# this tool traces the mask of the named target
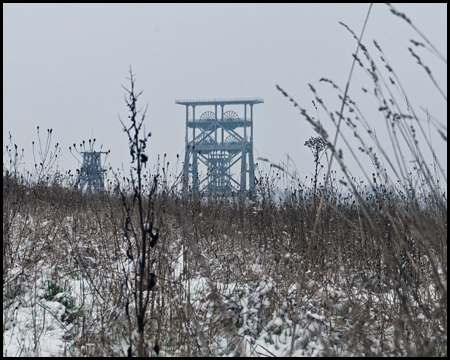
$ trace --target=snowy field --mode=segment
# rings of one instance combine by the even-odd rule
[[[280,257],[239,244],[232,252],[225,234],[223,244],[216,244],[217,240],[196,243],[182,238],[180,228],[166,234],[166,246],[159,252],[158,285],[151,293],[152,305],[148,312],[149,317],[147,347],[153,350],[156,339],[159,345],[158,356],[198,355],[203,356],[306,356],[405,355],[414,344],[414,333],[409,339],[397,330],[405,306],[394,289],[386,287],[386,281],[366,272],[341,265],[339,271],[320,277],[311,270],[299,273],[303,266],[301,255],[287,252]],[[129,298],[132,313],[133,264],[124,251],[105,257],[104,240],[74,235],[75,218],[65,216],[60,223],[50,220],[40,221],[18,215],[15,220],[13,243],[17,246],[14,265],[3,275],[3,356],[50,356],[111,355],[126,356],[131,337],[125,312],[124,299]],[[443,305],[433,285],[419,289],[433,302],[422,317],[424,322],[431,321],[430,312],[438,312]],[[438,342],[435,335],[447,333],[442,326],[437,328],[430,322],[426,336]],[[28,235],[40,233],[48,236],[32,240],[29,236],[19,237],[28,231]],[[131,338],[136,337],[136,331],[132,330]]]

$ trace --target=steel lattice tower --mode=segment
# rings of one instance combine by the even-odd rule
[[[263,99],[251,98],[249,99],[221,99],[199,100],[176,100],[175,104],[186,105],[186,116],[185,157],[183,169],[183,191],[186,195],[191,181],[194,193],[219,194],[228,194],[232,191],[240,192],[245,191],[253,192],[255,187],[254,178],[253,139],[253,105],[263,103]],[[244,105],[243,118],[234,111],[230,110],[225,111],[225,107],[230,105]],[[213,106],[215,111],[205,111],[196,119],[195,111],[197,106]],[[199,161],[207,167],[207,173],[205,177],[199,178],[198,165]],[[236,179],[231,171],[232,167],[240,162],[240,176]],[[189,118],[189,106],[192,106],[192,117]],[[247,110],[250,106],[250,117],[248,117]]]
[[[106,154],[109,152],[99,152],[91,151],[89,152],[81,152],[83,158],[83,162],[79,177],[77,182],[80,183],[80,187],[83,192],[90,193],[96,193],[101,192],[104,188],[104,170],[101,165],[101,154]]]

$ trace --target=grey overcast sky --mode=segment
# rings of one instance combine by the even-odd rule
[[[265,103],[254,106],[254,134],[255,160],[263,170],[269,167],[255,159],[262,156],[275,163],[286,162],[288,154],[302,179],[314,172],[313,156],[304,144],[315,132],[288,100],[276,88],[277,83],[314,117],[319,117],[330,134],[334,135],[334,128],[321,108],[317,114],[312,103],[314,97],[308,86],[310,82],[331,110],[339,110],[337,92],[319,78],[329,78],[344,90],[357,45],[352,36],[339,22],[344,23],[360,35],[370,4],[3,4],[3,150],[7,144],[9,131],[19,147],[25,149],[25,166],[30,170],[34,165],[31,142],[37,140],[36,127],[40,125],[41,135],[45,140],[47,128],[53,128],[53,144],[59,141],[62,156],[57,163],[62,170],[74,169],[78,166],[68,149],[71,144],[90,139],[92,133],[104,150],[112,150],[107,162],[114,168],[129,166],[128,142],[117,117],[127,120],[127,114],[122,85],[128,87],[128,72],[130,64],[136,77],[136,88],[144,91],[139,100],[142,108],[149,103],[145,129],[152,132],[148,151],[153,165],[157,155],[166,153],[171,172],[180,171],[184,152],[185,120],[185,106],[175,104],[175,99],[197,99],[254,97],[263,98]],[[386,4],[374,4],[362,40],[379,63],[379,55],[372,42],[376,39],[400,79],[412,105],[428,131],[425,110],[447,127],[447,103],[407,49],[411,46],[430,69],[443,91],[447,94],[447,65],[425,48],[412,46],[410,39],[423,42],[419,35],[403,20],[391,14]],[[404,13],[447,59],[447,4],[392,4],[399,11]],[[357,65],[351,81],[349,94],[360,106],[367,119],[383,140],[384,121],[378,110],[379,105],[373,94],[373,84],[370,77]],[[446,174],[447,164],[447,145],[431,126],[431,138]],[[342,148],[352,173],[362,176],[341,140],[337,147]],[[407,106],[402,95],[396,92],[398,98],[407,114]],[[177,166],[177,153],[181,157]],[[362,87],[370,91],[364,94]]]

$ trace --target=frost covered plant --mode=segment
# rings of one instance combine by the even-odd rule
[[[131,164],[135,166],[130,171],[132,201],[130,202],[124,190],[119,188],[122,201],[125,219],[123,230],[127,248],[126,253],[129,260],[132,264],[131,274],[124,266],[122,267],[127,283],[131,283],[131,291],[133,296],[135,315],[138,333],[137,348],[139,357],[147,356],[144,337],[144,329],[149,320],[147,312],[150,301],[150,294],[156,284],[156,274],[151,270],[155,259],[151,260],[150,256],[159,238],[159,231],[153,226],[154,216],[153,199],[158,183],[158,176],[154,176],[150,187],[146,192],[143,188],[143,168],[149,157],[145,154],[146,144],[152,133],[143,134],[143,125],[147,108],[143,112],[139,121],[138,116],[140,112],[137,108],[137,101],[142,92],[136,93],[135,88],[135,79],[130,66],[130,75],[128,79],[132,85],[130,89],[124,88],[127,93],[125,99],[130,113],[129,117],[131,124],[127,126],[119,118],[124,130],[128,135],[130,154],[132,158]],[[133,353],[133,341],[131,331],[131,311],[128,299],[124,308],[129,321],[130,339],[128,351],[130,357]],[[157,341],[154,347],[155,353],[159,352]],[[133,216],[137,211],[138,220]]]
[[[317,187],[318,167],[320,162],[321,154],[323,155],[323,153],[327,148],[327,141],[322,138],[323,137],[317,136],[319,137],[312,137],[306,141],[304,145],[308,147],[312,151],[314,158],[315,167],[314,184],[314,193],[316,193]]]

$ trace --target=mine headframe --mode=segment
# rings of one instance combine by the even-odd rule
[[[185,157],[183,169],[183,191],[186,195],[190,187],[195,193],[214,194],[229,194],[233,191],[243,193],[254,192],[255,185],[253,151],[253,105],[263,103],[262,99],[252,98],[250,99],[221,99],[199,100],[176,100],[175,104],[186,105],[186,120]],[[244,105],[244,114],[240,116],[233,110],[225,110],[225,106],[237,106]],[[197,106],[209,106],[211,110],[204,111],[200,117],[196,118],[196,110]],[[199,175],[199,164],[207,168],[204,176]],[[192,107],[192,117],[189,113],[189,107]],[[246,113],[250,107],[250,116]]]
[[[104,175],[105,171],[101,165],[101,154],[107,154],[107,152],[86,151],[81,153],[83,157],[83,161],[77,181],[80,185],[80,188],[83,192],[91,194],[92,193],[98,193],[104,190]]]

